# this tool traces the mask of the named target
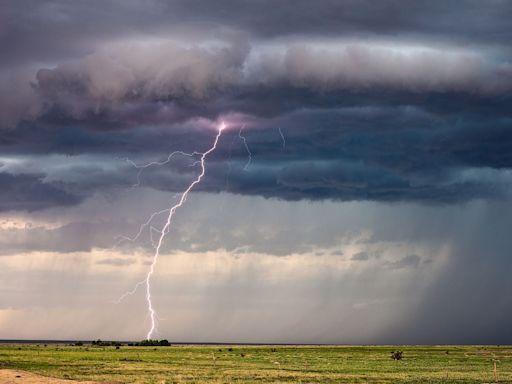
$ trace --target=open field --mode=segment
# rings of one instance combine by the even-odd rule
[[[131,347],[80,347],[56,345],[0,345],[0,368],[29,372],[56,378],[121,383],[379,383],[486,383],[495,382],[494,361],[497,368],[497,380],[502,383],[512,383],[512,347],[482,346],[412,346],[402,347],[380,346],[211,346]],[[397,349],[403,350],[404,360],[396,361],[390,358],[390,352]],[[0,384],[15,382],[1,379],[9,373],[4,370],[4,376],[0,375]]]

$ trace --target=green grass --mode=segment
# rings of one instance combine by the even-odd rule
[[[49,376],[79,380],[93,380],[126,383],[437,383],[495,383],[493,368],[496,359],[499,383],[512,383],[512,347],[482,346],[409,346],[402,347],[382,346],[343,346],[339,347],[323,346],[277,346],[274,353],[271,346],[188,346],[156,347],[122,347],[118,350],[113,347],[75,347],[50,345],[46,347],[33,345],[13,346],[0,346],[0,367],[25,370]],[[400,361],[390,359],[390,352],[398,348],[404,351],[404,359]]]

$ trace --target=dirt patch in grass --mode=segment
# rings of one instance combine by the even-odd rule
[[[23,371],[14,370],[6,369],[0,369],[0,384],[72,384],[76,383],[85,384],[109,384],[107,383],[101,383],[89,381],[79,381],[62,379],[47,377]]]

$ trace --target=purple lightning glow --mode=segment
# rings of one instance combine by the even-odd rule
[[[162,228],[158,229],[151,227],[151,231],[159,233],[158,240],[154,246],[155,250],[150,267],[145,279],[137,283],[134,288],[121,296],[116,302],[120,302],[126,297],[134,294],[140,286],[145,285],[146,289],[146,299],[151,325],[146,337],[150,340],[156,329],[156,312],[153,306],[151,291],[151,279],[160,254],[160,249],[166,234],[169,232],[175,212],[186,202],[189,193],[196,185],[200,183],[206,172],[205,163],[206,157],[216,149],[221,135],[226,126],[223,121],[219,126],[212,147],[203,153],[195,152],[191,154],[179,151],[171,153],[165,161],[159,162],[153,162],[143,165],[138,165],[128,160],[126,160],[139,169],[136,186],[140,184],[140,173],[143,169],[153,165],[163,165],[169,162],[174,155],[179,154],[192,157],[200,154],[199,160],[193,163],[193,165],[200,164],[201,171],[188,187],[182,194],[178,202],[170,208],[153,213],[150,217],[140,228],[138,233],[132,238],[122,236],[121,240],[125,240],[134,241],[138,239],[142,232],[152,221],[158,215],[168,212],[167,220]]]

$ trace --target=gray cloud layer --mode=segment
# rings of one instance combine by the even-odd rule
[[[267,48],[249,47],[248,41],[211,41],[202,46],[185,46],[172,42],[140,42],[120,43],[102,47],[96,52],[81,59],[59,65],[55,69],[38,69],[30,90],[26,88],[30,80],[25,78],[25,84],[8,79],[11,87],[5,86],[3,99],[10,100],[3,109],[3,126],[14,125],[20,120],[37,118],[56,110],[65,116],[80,120],[109,111],[119,117],[121,125],[123,118],[120,103],[166,102],[176,109],[166,116],[167,121],[194,117],[199,111],[187,108],[188,104],[212,105],[214,114],[235,109],[240,95],[244,95],[247,104],[256,104],[265,93],[280,93],[283,88],[311,92],[312,96],[328,92],[363,92],[372,89],[382,92],[478,94],[499,96],[512,90],[512,65],[506,61],[494,62],[477,52],[456,51],[453,47],[435,48],[419,45],[396,46],[376,43],[334,43],[330,42],[284,43]],[[251,99],[251,93],[254,88],[259,91]],[[214,105],[222,99],[222,105]],[[305,100],[302,106],[309,106]]]

